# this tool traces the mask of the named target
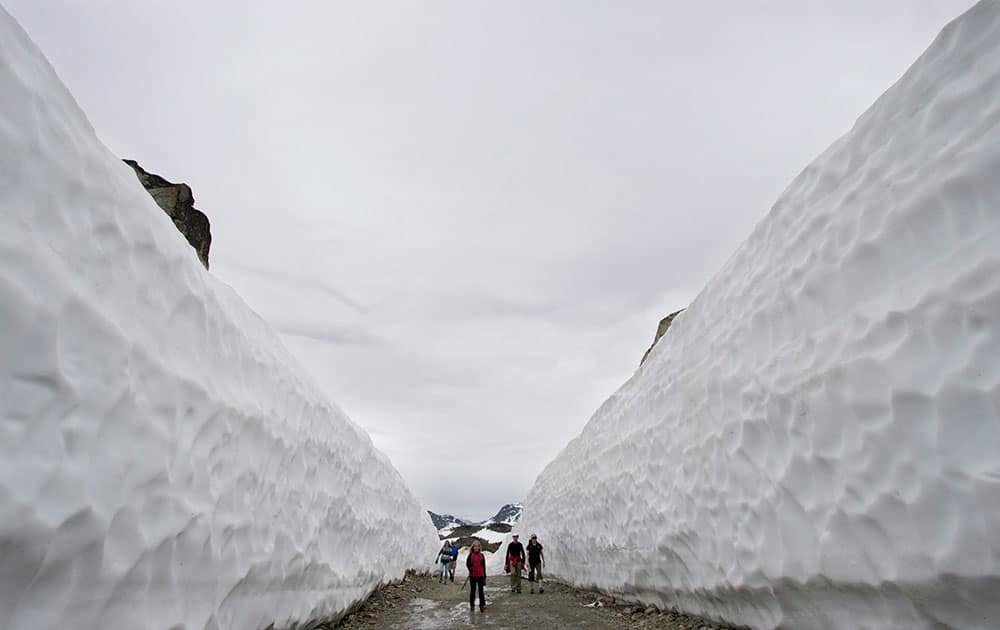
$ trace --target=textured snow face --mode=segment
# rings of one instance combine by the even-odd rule
[[[315,390],[269,329],[229,288],[214,280],[190,253],[189,246],[123,163],[105,149],[44,58],[7,13],[0,9],[0,625],[5,630],[52,628],[153,629],[260,628],[335,614],[385,580],[400,577],[407,567],[425,565],[438,549],[435,530],[392,466],[365,434]]]
[[[983,2],[948,27],[910,70],[838,141],[796,179],[753,233],[664,336],[639,371],[597,411],[582,433],[541,474],[526,501],[522,531],[536,530],[545,545],[550,574],[649,601],[760,628],[1000,628],[1000,143],[1000,3]]]

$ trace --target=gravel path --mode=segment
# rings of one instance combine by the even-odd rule
[[[727,628],[707,621],[668,611],[661,612],[625,604],[612,604],[605,598],[591,592],[581,591],[553,582],[546,582],[545,594],[529,594],[530,583],[523,581],[523,594],[510,593],[508,578],[501,576],[488,577],[486,589],[487,605],[485,612],[471,611],[468,604],[468,585],[463,589],[460,582],[441,584],[431,576],[408,576],[403,582],[381,588],[357,611],[344,620],[337,628],[348,630],[375,628],[393,628],[411,630],[442,630],[475,626],[486,628],[579,628],[597,630],[619,630],[623,628],[677,630],[719,630]]]

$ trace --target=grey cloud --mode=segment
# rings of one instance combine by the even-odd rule
[[[367,311],[366,307],[356,301],[342,291],[331,286],[319,278],[303,273],[293,273],[279,269],[265,268],[235,261],[229,260],[224,263],[226,272],[235,272],[252,278],[282,285],[284,287],[290,286],[302,291],[314,291],[331,298],[361,313]]]
[[[306,338],[321,342],[338,346],[350,345],[371,348],[378,345],[380,341],[376,336],[362,330],[347,328],[336,328],[313,322],[271,320],[270,322],[276,331],[284,335],[289,335]]]

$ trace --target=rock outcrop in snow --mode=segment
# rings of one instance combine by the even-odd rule
[[[190,248],[125,165],[101,145],[81,111],[38,50],[10,16],[0,8],[0,444],[0,625],[5,630],[53,628],[248,630],[334,617],[383,581],[401,577],[407,567],[425,566],[437,549],[435,530],[386,457],[374,448],[370,438],[316,390],[267,325],[226,286],[212,278],[191,255]]]
[[[640,366],[645,362],[650,353],[657,343],[660,340],[670,327],[673,321],[684,309],[682,309],[669,314],[659,321],[653,342],[643,355],[640,361]]]
[[[550,574],[648,602],[761,628],[1000,628],[1000,297],[1000,2],[985,0],[948,26],[906,74],[859,119],[854,127],[797,177],[765,218],[655,347],[637,373],[597,411],[585,428],[541,474],[526,501],[522,530],[537,532],[545,545]]]
[[[134,170],[140,182],[149,193],[160,208],[164,210],[194,249],[205,268],[209,269],[209,254],[211,243],[210,221],[204,213],[194,207],[194,197],[190,187],[186,183],[175,184],[158,175],[147,172],[134,160],[127,159],[123,161]]]

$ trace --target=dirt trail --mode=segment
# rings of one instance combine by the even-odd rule
[[[530,582],[523,581],[523,593],[510,593],[508,577],[492,576],[487,579],[486,593],[487,607],[483,613],[478,610],[470,611],[468,601],[468,585],[463,589],[460,581],[442,584],[430,576],[409,576],[403,583],[387,586],[374,594],[363,607],[348,618],[338,627],[347,630],[366,628],[385,628],[415,630],[442,630],[472,627],[500,629],[527,628],[579,628],[595,630],[620,630],[624,628],[638,628],[672,630],[716,630],[723,627],[703,620],[674,613],[640,609],[631,605],[610,605],[601,597],[601,606],[596,606],[598,595],[553,582],[546,582],[545,594],[530,594]]]

